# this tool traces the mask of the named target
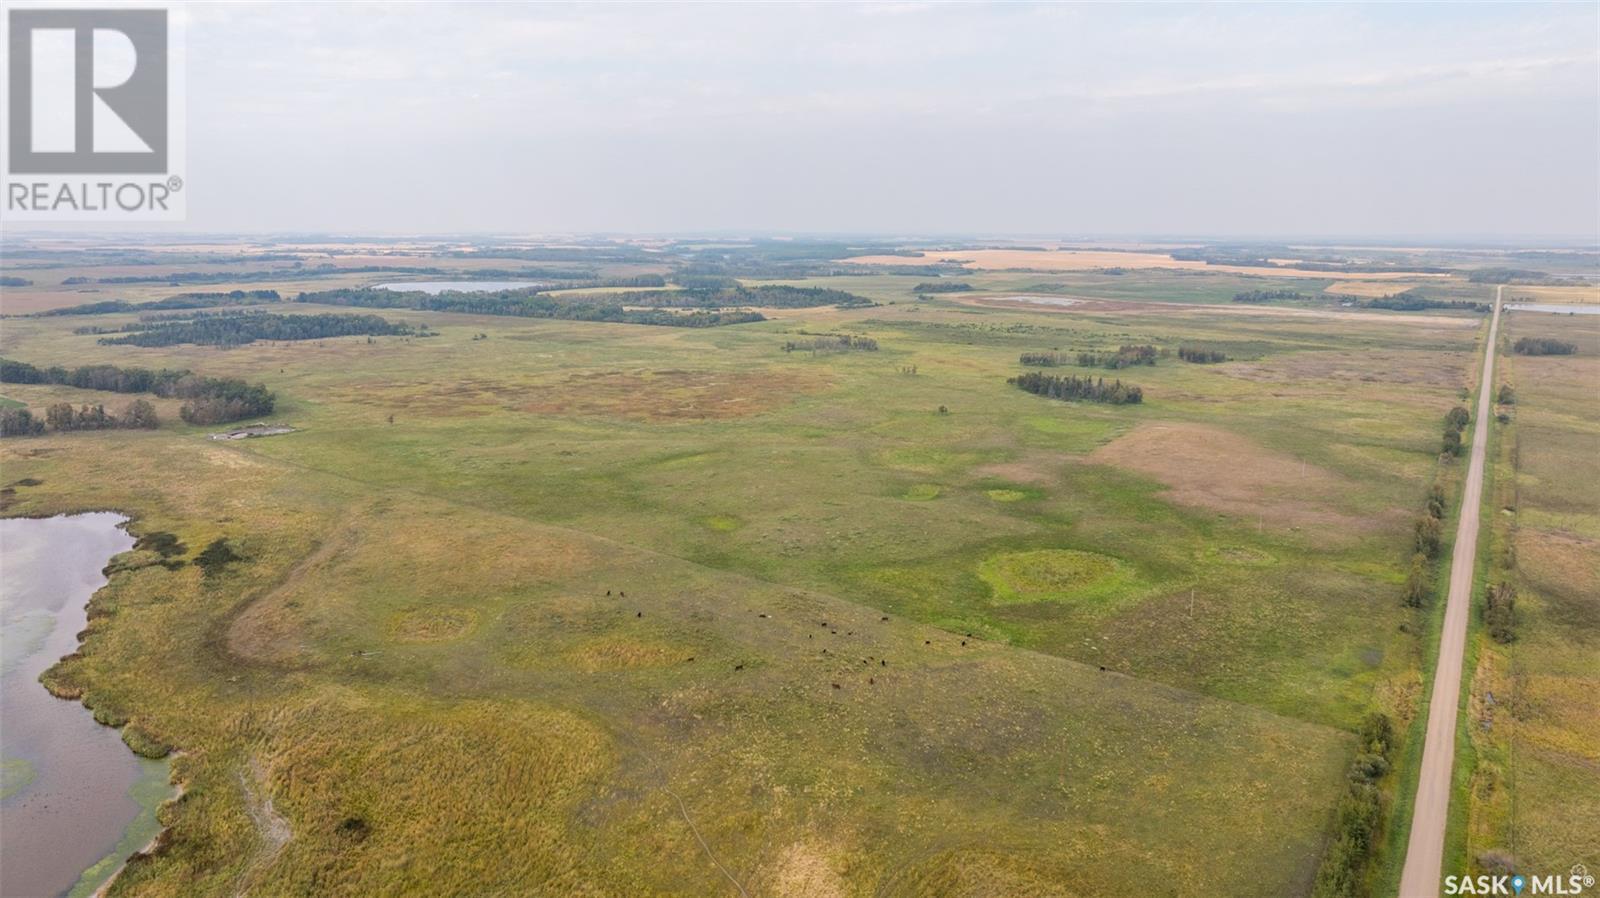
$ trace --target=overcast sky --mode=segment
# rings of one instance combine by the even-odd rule
[[[813,232],[1415,236],[1596,236],[1600,193],[1600,4],[1570,4],[1214,5],[622,5],[196,4],[187,9],[189,230],[384,232]]]

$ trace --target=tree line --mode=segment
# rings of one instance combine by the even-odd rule
[[[1404,602],[1408,607],[1421,608],[1434,593],[1433,577],[1434,565],[1442,545],[1443,518],[1446,510],[1446,496],[1442,486],[1435,481],[1430,487],[1426,500],[1424,512],[1415,522],[1413,530],[1413,551],[1404,588]]]
[[[683,327],[713,327],[766,320],[764,315],[751,311],[699,311],[683,313],[657,308],[627,308],[612,296],[596,299],[557,297],[528,290],[512,290],[489,292],[450,292],[431,294],[419,291],[400,291],[365,288],[345,288],[297,295],[296,302],[371,308],[395,308],[534,318]]]
[[[1470,420],[1470,414],[1466,408],[1462,406],[1453,407],[1445,418],[1441,454],[1455,458],[1460,455],[1463,445],[1463,433],[1466,425]]]
[[[83,304],[35,313],[41,317],[92,315],[120,313],[137,313],[271,303],[282,301],[278,290],[236,290],[227,292],[185,293],[145,303],[136,303],[124,300],[112,300]]]
[[[1390,294],[1361,301],[1360,305],[1364,308],[1399,311],[1420,311],[1434,309],[1450,309],[1486,313],[1492,310],[1492,306],[1486,303],[1457,300],[1440,300],[1430,299],[1411,292],[1403,292],[1396,294]]]
[[[1378,784],[1392,769],[1391,757],[1396,740],[1392,720],[1381,712],[1372,712],[1364,720],[1358,736],[1358,752],[1347,773],[1347,790],[1337,806],[1334,832],[1318,870],[1312,892],[1313,898],[1362,898],[1369,894],[1367,883],[1370,866],[1380,840],[1385,814],[1384,800]]]
[[[938,293],[968,292],[974,289],[971,284],[958,281],[940,281],[918,283],[912,291],[919,294]]]
[[[1229,360],[1227,355],[1219,350],[1179,345],[1177,354],[1180,359],[1187,362],[1199,364],[1208,364],[1225,362]]]
[[[1142,402],[1142,388],[1116,380],[1108,385],[1103,378],[1052,375],[1039,372],[1026,372],[1006,381],[1025,391],[1050,398],[1070,401],[1075,400],[1117,405],[1126,404],[1137,404]]]
[[[251,384],[239,379],[200,376],[187,370],[128,368],[106,365],[81,366],[73,369],[58,366],[41,368],[19,361],[0,359],[0,383],[49,384],[122,393],[151,393],[159,397],[186,399],[179,416],[190,424],[213,424],[269,415],[275,408],[275,395],[262,384]]]
[[[75,409],[71,403],[65,402],[54,403],[47,407],[44,418],[38,418],[27,408],[8,408],[0,411],[0,437],[31,436],[43,434],[47,428],[57,432],[112,429],[153,429],[159,426],[159,419],[153,404],[139,398],[127,404],[120,414],[108,413],[103,404],[85,404]]]
[[[1309,299],[1307,295],[1291,290],[1255,290],[1236,293],[1232,298],[1232,302],[1246,304],[1257,304],[1278,301],[1304,301]]]
[[[1521,337],[1513,345],[1513,350],[1516,354],[1532,356],[1553,355],[1568,355],[1576,353],[1578,347],[1574,344],[1552,338],[1540,337]]]
[[[187,343],[223,347],[244,345],[259,340],[295,341],[357,335],[376,336],[432,336],[426,326],[416,327],[404,322],[392,322],[378,315],[360,315],[329,313],[298,315],[263,313],[218,312],[187,315],[180,318],[147,318],[119,329],[123,336],[101,338],[98,342],[107,345],[132,345],[144,347],[161,347]]]

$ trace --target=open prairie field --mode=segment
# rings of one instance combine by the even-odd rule
[[[0,442],[7,515],[113,508],[133,516],[135,534],[174,533],[187,559],[222,538],[240,558],[220,567],[162,566],[147,548],[120,559],[94,606],[83,650],[48,677],[147,744],[172,745],[184,796],[162,812],[168,835],[115,881],[118,895],[464,892],[485,894],[1010,895],[1306,895],[1329,840],[1364,716],[1383,711],[1403,734],[1419,704],[1430,617],[1400,602],[1414,519],[1438,470],[1440,417],[1472,387],[1481,316],[1214,305],[1264,282],[1229,274],[1148,272],[1107,283],[1049,279],[1052,290],[1102,295],[1085,306],[1034,307],[912,295],[921,277],[868,273],[825,280],[876,305],[779,309],[762,322],[689,328],[381,308],[360,310],[431,329],[435,336],[355,336],[218,346],[109,346],[75,328],[134,325],[135,314],[7,318],[0,355],[40,366],[111,363],[265,382],[291,435],[218,443],[158,402],[158,430],[53,433]],[[1141,385],[1137,406],[1055,401],[1011,387],[1022,353],[1108,353],[1128,344],[1156,347],[1155,365],[1059,370]],[[0,393],[37,411],[55,401],[120,403],[129,397],[46,384],[4,385]],[[1014,289],[1015,273],[974,276],[983,296]],[[1178,347],[1206,347],[1227,357],[1214,365],[1180,361]],[[1584,529],[1553,506],[1536,526]],[[350,308],[294,304],[293,313],[350,313]],[[840,350],[817,335],[871,338]]]
[[[1514,857],[1520,868],[1561,871],[1600,854],[1600,710],[1595,697],[1600,687],[1600,458],[1594,449],[1600,437],[1600,324],[1593,317],[1517,312],[1506,318],[1506,346],[1526,337],[1552,337],[1577,345],[1574,355],[1528,356],[1507,352],[1502,381],[1514,387],[1514,404],[1501,406],[1512,422],[1502,427],[1495,503],[1501,507],[1491,534],[1495,550],[1486,579],[1516,587],[1514,636],[1506,644],[1481,631],[1472,702],[1476,760],[1465,840],[1470,860],[1488,868],[1499,857]]]

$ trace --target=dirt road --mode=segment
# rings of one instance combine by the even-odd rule
[[[1447,603],[1440,638],[1440,645],[1428,711],[1426,736],[1408,843],[1399,892],[1400,898],[1437,898],[1441,894],[1442,858],[1450,795],[1463,660],[1472,592],[1489,420],[1494,389],[1493,366],[1503,287],[1498,289],[1485,355],[1468,466],[1452,559]]]

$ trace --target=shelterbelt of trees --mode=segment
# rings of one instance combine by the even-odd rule
[[[376,315],[326,313],[306,315],[230,312],[214,312],[165,317],[147,317],[139,322],[112,329],[91,326],[77,329],[78,334],[119,333],[123,336],[103,337],[98,342],[108,345],[128,345],[156,347],[188,343],[222,347],[243,345],[259,340],[293,341],[348,336],[432,336],[426,327],[391,321]]]
[[[59,385],[121,393],[150,393],[159,397],[189,400],[180,408],[180,417],[190,424],[213,424],[272,414],[276,396],[261,383],[252,385],[240,379],[207,377],[182,369],[121,368],[113,365],[89,365],[70,369],[58,366],[43,369],[21,361],[0,359],[0,383]]]

